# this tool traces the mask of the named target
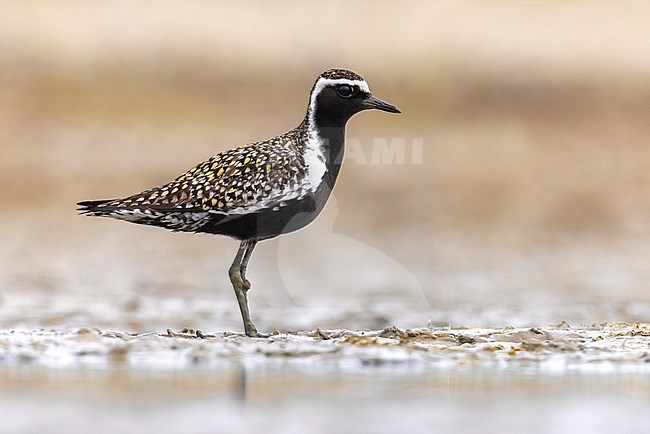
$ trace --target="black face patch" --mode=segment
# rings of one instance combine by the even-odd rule
[[[315,105],[316,113],[316,121],[322,124],[333,125],[344,123],[352,116],[364,109],[363,103],[367,95],[366,93],[361,91],[358,86],[350,84],[342,83],[327,86],[322,89],[317,96]]]

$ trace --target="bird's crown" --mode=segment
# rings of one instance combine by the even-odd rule
[[[332,80],[345,79],[356,81],[365,81],[361,76],[354,72],[349,70],[333,68],[334,69],[329,69],[320,74],[318,78],[323,78]]]

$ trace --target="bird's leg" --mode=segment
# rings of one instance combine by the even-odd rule
[[[244,292],[245,290],[246,294],[251,287],[251,283],[246,277],[246,272],[249,260],[256,245],[258,241],[254,240],[249,241],[241,263],[240,269],[240,273],[243,284]]]
[[[249,244],[249,241],[242,241],[234,260],[229,270],[229,276],[235,292],[244,324],[245,334],[250,337],[258,337],[258,332],[251,320],[248,305],[246,291],[244,287],[241,270],[243,259]]]

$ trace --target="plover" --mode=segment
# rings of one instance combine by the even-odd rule
[[[197,165],[167,184],[149,189],[125,198],[79,202],[79,212],[84,215],[109,217],[139,224],[157,226],[176,231],[226,235],[240,241],[239,249],[228,272],[239,304],[246,335],[253,337],[260,336],[250,317],[247,295],[251,285],[246,276],[247,265],[257,242],[298,230],[312,222],[324,207],[333,188],[343,161],[346,123],[355,114],[366,109],[375,109],[393,113],[400,113],[398,108],[372,96],[366,81],[356,73],[343,69],[330,69],[319,75],[311,91],[306,116],[298,127],[277,137],[224,151]]]

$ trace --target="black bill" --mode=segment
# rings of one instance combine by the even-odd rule
[[[384,111],[392,113],[402,113],[397,107],[379,99],[371,95],[370,95],[363,101],[363,106],[368,109],[375,109]]]

